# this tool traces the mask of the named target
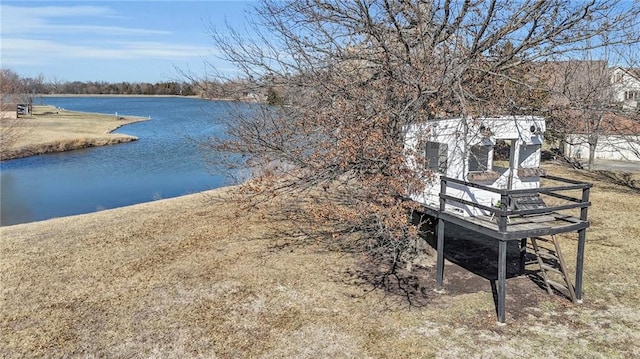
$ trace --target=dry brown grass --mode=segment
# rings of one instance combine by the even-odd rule
[[[425,357],[462,358],[500,357],[627,358],[640,356],[640,293],[638,269],[640,265],[640,197],[638,190],[595,178],[590,213],[593,226],[587,233],[584,304],[577,306],[558,296],[549,296],[525,277],[507,280],[507,326],[496,326],[495,308],[488,280],[449,263],[445,268],[445,295],[433,292],[433,274],[429,268],[416,268],[412,274],[422,279],[419,306],[409,306],[404,297],[373,289],[366,279],[367,270],[362,257],[327,250],[325,246],[294,236],[296,226],[290,221],[273,219],[269,205],[247,216],[227,199],[231,188],[90,214],[0,228],[0,357],[176,357],[263,358],[284,357],[307,358],[421,358]],[[550,165],[549,173],[580,179],[589,179],[584,173]],[[565,254],[573,266],[576,236],[563,240]]]
[[[121,134],[111,134],[112,131],[123,125],[144,120],[144,118],[127,116],[123,117],[110,115],[59,110],[52,106],[34,106],[32,115],[19,117],[21,132],[19,138],[8,145],[4,144],[0,147],[0,159],[4,160],[23,157],[52,152],[58,152],[97,146],[107,145],[137,140],[137,137]]]

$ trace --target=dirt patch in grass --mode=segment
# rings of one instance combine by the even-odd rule
[[[52,106],[33,106],[33,115],[20,117],[21,135],[16,142],[8,146],[0,146],[0,160],[6,160],[53,152],[60,152],[91,147],[108,145],[138,140],[135,136],[110,133],[123,125],[146,120],[145,118],[129,116],[119,116],[69,111],[58,109]]]
[[[299,224],[272,216],[273,208],[267,205],[249,215],[235,216],[243,211],[227,198],[231,188],[90,214],[0,228],[0,357],[123,357],[316,358],[320,357],[397,358],[431,357],[450,358],[576,357],[595,358],[630,358],[640,356],[640,292],[637,269],[640,265],[640,199],[618,185],[596,179],[589,213],[594,225],[588,230],[585,266],[584,304],[575,306],[561,295],[550,296],[529,277],[512,276],[517,254],[509,248],[510,277],[507,281],[507,326],[497,326],[490,274],[497,256],[483,241],[449,234],[450,254],[445,270],[445,293],[433,292],[435,276],[432,267],[416,265],[396,278],[412,290],[385,291],[376,286],[376,270],[361,256],[335,251],[295,231]],[[562,246],[572,271],[575,263],[575,234],[562,238]],[[550,174],[585,180],[584,172],[547,165]]]

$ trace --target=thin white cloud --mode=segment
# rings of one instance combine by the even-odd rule
[[[3,39],[0,43],[3,66],[18,66],[48,64],[60,59],[159,59],[178,60],[209,55],[209,47],[156,41],[139,41],[141,35],[145,38],[171,34],[171,31],[96,25],[91,24],[92,18],[117,18],[118,14],[108,7],[94,6],[58,6],[26,7],[6,5],[0,5],[2,16],[1,34]],[[84,41],[74,34],[109,35],[104,37],[92,37],[90,41]],[[55,24],[50,20],[56,18],[70,19],[64,24]],[[51,35],[64,35],[52,40]],[[131,39],[128,41],[115,41],[124,38]]]
[[[71,59],[75,60],[88,59],[108,59],[119,60],[152,59],[179,60],[205,56],[210,54],[210,48],[180,44],[138,41],[126,42],[128,41],[103,43],[99,46],[72,45],[46,40],[16,39],[2,39],[2,46],[3,50],[2,61],[3,65],[10,66],[30,64],[44,64],[62,59]]]
[[[108,2],[103,2],[98,6],[41,6],[31,7],[14,4],[10,5],[0,4],[0,53],[1,59],[0,66],[12,68],[20,72],[43,72],[47,74],[71,78],[75,77],[73,70],[95,72],[95,78],[105,78],[101,69],[86,69],[94,64],[115,68],[131,77],[143,77],[152,78],[167,67],[173,68],[174,64],[191,64],[199,59],[215,57],[214,51],[208,43],[198,43],[186,33],[178,33],[173,28],[151,27],[165,25],[146,25],[136,21],[134,15],[127,13],[119,13],[109,7]],[[146,72],[132,74],[125,71],[132,67],[146,70],[143,64],[152,62],[157,65]]]
[[[111,36],[126,35],[164,35],[171,34],[171,31],[159,30],[153,30],[134,28],[107,26],[83,25],[45,25],[38,27],[36,33],[50,33],[54,32],[56,33],[73,34],[81,32],[82,33],[103,34]],[[23,35],[26,31],[22,31]]]
[[[14,35],[64,33],[84,33],[118,35],[160,35],[172,33],[170,31],[110,26],[98,26],[90,24],[92,18],[115,18],[120,17],[111,9],[106,7],[92,6],[65,6],[23,7],[7,5],[0,5],[0,12],[2,16],[2,24],[0,32],[3,35],[9,34]],[[81,23],[76,25],[54,24],[49,20],[56,18],[74,18],[74,22]],[[83,20],[87,24],[82,24]]]
[[[3,20],[9,20],[13,19],[17,22],[24,21],[29,22],[42,20],[48,18],[75,17],[102,16],[115,16],[116,14],[112,9],[100,6],[88,6],[84,5],[78,6],[41,6],[29,7],[9,5],[0,5],[3,16]]]
[[[206,56],[211,54],[211,49],[207,47],[181,44],[144,41],[130,41],[126,42],[114,43],[120,46],[120,50],[129,52],[135,56],[141,58],[151,57],[154,58],[172,58],[177,59]]]

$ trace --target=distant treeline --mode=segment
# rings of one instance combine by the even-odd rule
[[[115,94],[130,95],[176,95],[189,96],[200,95],[190,83],[174,82],[161,82],[155,83],[133,82],[127,82],[111,83],[99,81],[90,81],[88,82],[74,81],[61,83],[49,82],[33,83],[28,90],[30,93],[47,94],[75,94],[79,95],[94,94],[117,95]]]
[[[31,103],[34,96],[39,94],[50,95],[162,95],[195,96],[214,99],[226,99],[256,102],[266,102],[272,104],[283,104],[283,89],[271,87],[266,88],[254,82],[239,80],[222,81],[216,80],[194,80],[190,82],[170,81],[153,83],[141,82],[121,82],[113,83],[102,81],[74,81],[46,80],[42,74],[36,77],[22,77],[11,69],[0,69],[0,91],[2,102],[6,102],[9,95],[13,98],[9,102],[22,103]]]

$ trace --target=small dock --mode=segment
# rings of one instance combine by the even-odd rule
[[[497,310],[499,323],[505,323],[506,317],[505,301],[506,295],[506,263],[507,241],[520,241],[520,268],[523,273],[526,252],[527,240],[534,242],[536,238],[564,233],[576,232],[578,236],[578,244],[576,256],[575,283],[573,287],[567,279],[568,290],[574,292],[576,303],[582,302],[582,283],[586,230],[589,226],[587,214],[591,184],[548,175],[539,176],[552,185],[547,187],[505,190],[444,176],[440,177],[439,207],[424,205],[425,213],[437,219],[437,253],[436,290],[443,290],[444,266],[444,230],[446,223],[451,223],[487,236],[498,241],[498,275],[497,291],[498,297]],[[494,206],[483,205],[455,195],[460,189],[465,187],[477,191],[485,191],[500,196],[500,201]],[[478,215],[469,216],[454,210],[459,204],[473,207]]]

